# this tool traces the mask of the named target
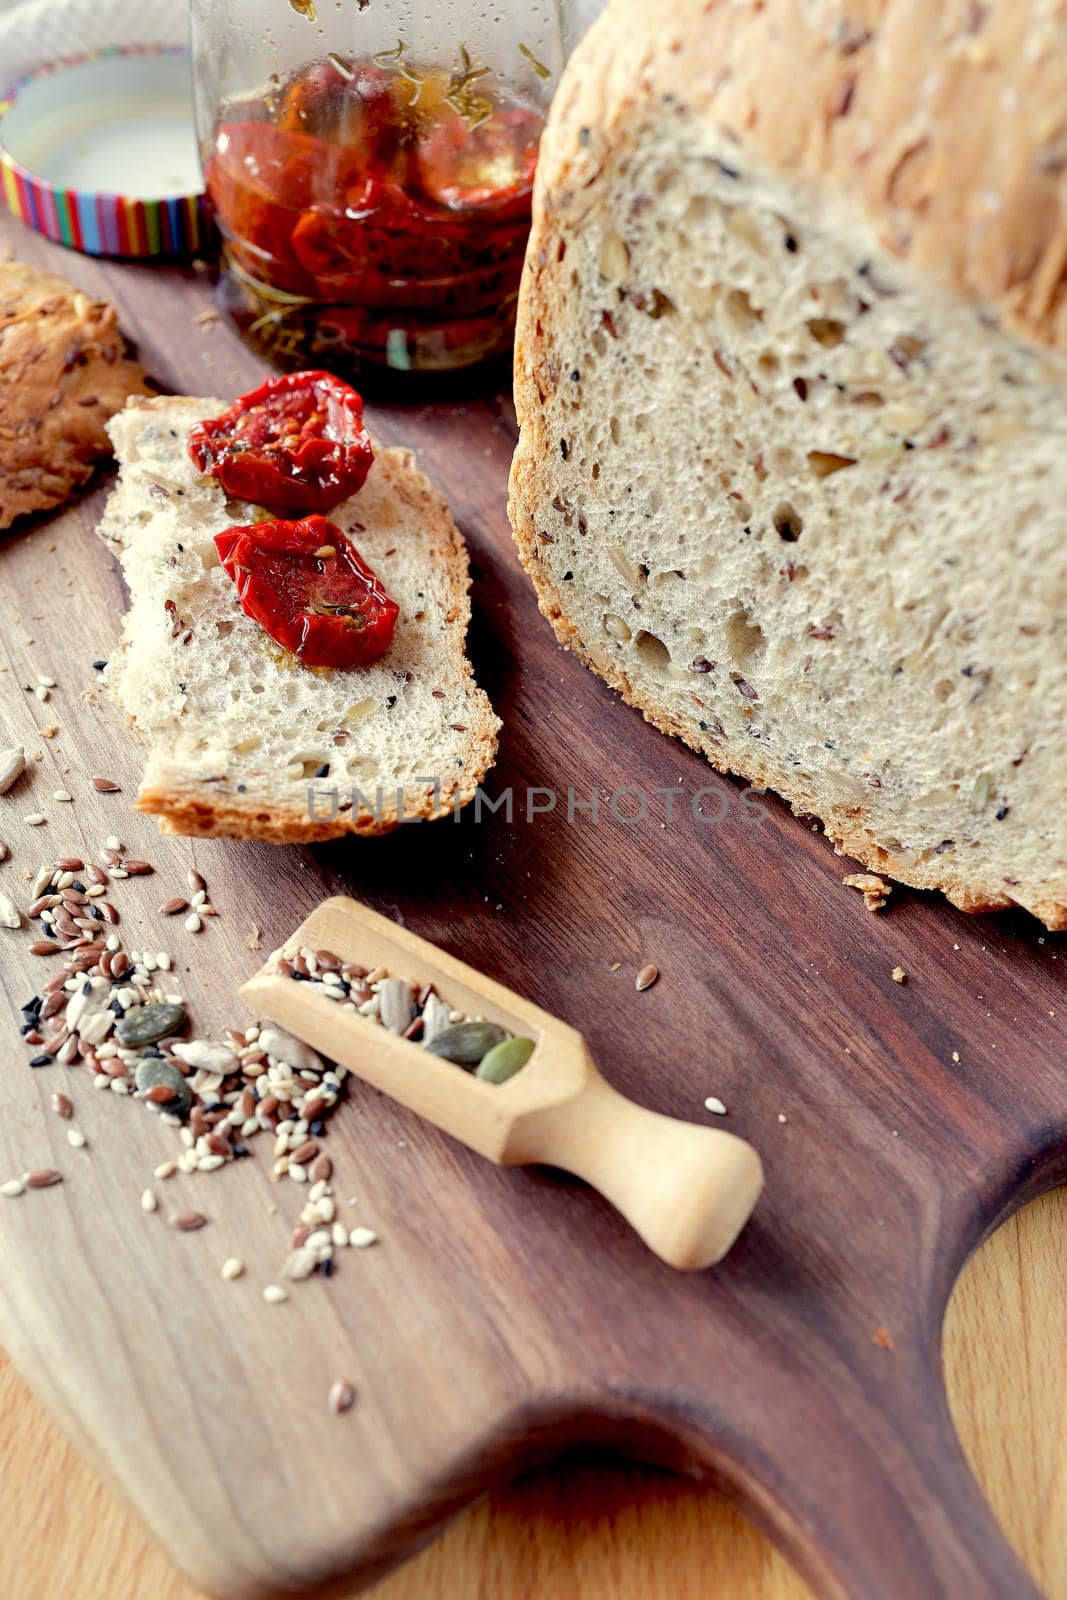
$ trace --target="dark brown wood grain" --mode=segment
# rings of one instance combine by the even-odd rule
[[[356,1570],[369,1580],[413,1549],[492,1479],[586,1439],[719,1478],[778,1540],[822,1594],[876,1600],[1014,1600],[1035,1593],[993,1524],[955,1441],[940,1380],[939,1329],[948,1292],[967,1253],[1013,1207],[1066,1176],[1064,943],[1022,916],[970,919],[933,897],[897,891],[886,914],[869,915],[825,839],[770,798],[755,816],[737,786],[647,726],[556,646],[513,555],[504,502],[515,427],[507,394],[470,391],[464,399],[372,405],[370,423],[383,441],[410,444],[447,495],[469,541],[475,582],[471,654],[505,724],[491,795],[513,789],[516,810],[305,851],[156,839],[149,821],[127,814],[140,762],[136,743],[105,698],[81,699],[117,636],[123,596],[112,558],[91,534],[106,483],[55,518],[16,528],[0,545],[0,725],[27,744],[52,710],[61,726],[33,779],[0,802],[0,833],[14,848],[0,881],[20,893],[20,869],[116,830],[158,869],[122,898],[128,936],[175,949],[198,1021],[209,1030],[242,1015],[234,990],[262,959],[243,945],[252,920],[278,943],[324,894],[351,892],[584,1030],[602,1069],[628,1096],[691,1119],[713,1093],[766,1162],[768,1188],[739,1244],[717,1270],[685,1277],[660,1264],[599,1197],[551,1171],[498,1171],[373,1091],[358,1086],[330,1132],[339,1185],[382,1243],[345,1257],[334,1280],[296,1286],[288,1306],[264,1306],[259,1288],[278,1272],[297,1197],[270,1184],[266,1154],[216,1176],[183,1180],[182,1199],[210,1212],[211,1227],[186,1237],[139,1213],[136,1197],[167,1142],[142,1110],[93,1093],[76,1070],[25,1071],[13,1016],[4,1023],[0,1175],[54,1161],[65,1184],[4,1206],[0,1236],[0,1338],[76,1439],[202,1587],[226,1597],[307,1592]],[[114,299],[150,373],[175,391],[236,393],[261,370],[225,327],[197,325],[211,286],[191,269],[102,265],[52,249],[7,222],[0,231],[19,251]],[[206,873],[222,917],[197,940],[156,919],[155,907],[192,860]],[[26,999],[42,973],[21,935],[1,933],[5,1013]],[[73,1095],[91,1150],[70,1151],[46,1103],[59,1085]],[[607,798],[635,784],[653,797],[646,820],[618,821]],[[358,1384],[360,1403],[345,1419],[328,1415],[324,1393],[340,1374]],[[61,686],[45,709],[18,687],[31,672],[52,671]],[[247,1282],[222,1284],[217,1268],[229,1253],[258,1264]],[[531,788],[555,791],[556,809],[525,820]],[[122,796],[89,793],[90,770],[116,775]],[[661,969],[659,983],[638,995],[632,979],[646,961]],[[49,796],[60,782],[77,794],[64,816]],[[720,821],[696,820],[690,802],[698,790]],[[48,829],[20,827],[39,798]],[[567,791],[602,808],[567,814]]]

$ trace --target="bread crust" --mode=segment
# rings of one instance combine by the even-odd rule
[[[830,0],[815,6],[804,0],[676,0],[666,12],[642,0],[613,0],[574,56],[555,105],[538,172],[541,205],[591,184],[609,146],[624,134],[633,106],[649,96],[670,97],[711,118],[723,137],[763,159],[778,173],[825,185],[860,209],[886,251],[932,281],[983,306],[1005,326],[1040,346],[1067,345],[1067,6],[1060,0],[1041,5],[939,0]]]
[[[0,261],[0,530],[20,516],[52,508],[61,503],[90,478],[95,461],[112,453],[104,423],[133,395],[149,394],[142,367],[128,356],[114,309],[105,302],[95,301],[59,277],[15,261]]]
[[[550,466],[558,443],[547,434],[543,401],[559,386],[558,358],[549,345],[561,284],[562,248],[596,204],[596,182],[609,156],[625,152],[641,108],[654,97],[685,102],[739,148],[779,171],[836,190],[862,209],[889,253],[918,267],[926,277],[981,304],[1032,344],[1064,346],[1067,336],[1067,5],[1039,27],[1026,7],[978,7],[948,0],[931,26],[928,8],[914,0],[872,0],[807,8],[797,0],[766,0],[757,8],[723,0],[679,0],[666,22],[637,0],[614,0],[571,60],[543,141],[531,237],[519,306],[514,394],[521,435],[512,475],[509,508],[519,554],[556,636],[658,729],[682,739],[717,767],[781,794],[797,813],[812,814],[810,795],[800,796],[792,770],[754,749],[725,759],[715,737],[677,719],[622,671],[612,656],[589,647],[567,615],[565,598],[541,560],[537,509],[552,497]],[[940,890],[965,912],[985,912],[1014,906],[1013,897],[954,868],[950,854],[911,864],[874,843],[858,824],[861,807],[825,803],[817,814],[837,850],[915,887]],[[1027,902],[1051,930],[1067,929],[1067,899],[1054,895]],[[1031,109],[992,136],[993,123],[1009,91]]]
[[[500,724],[485,694],[474,684],[473,669],[464,651],[470,615],[470,578],[465,545],[445,500],[418,468],[411,450],[375,446],[375,471],[387,474],[390,494],[401,500],[429,528],[432,553],[445,570],[449,594],[449,669],[467,694],[470,716],[463,743],[464,766],[454,779],[434,787],[404,787],[404,811],[398,812],[394,798],[373,812],[340,802],[335,817],[311,816],[307,805],[265,804],[260,795],[241,799],[230,783],[223,789],[192,777],[183,782],[153,780],[153,754],[133,809],[158,817],[161,833],[200,837],[222,837],[278,844],[312,844],[349,835],[369,837],[391,832],[404,823],[431,820],[453,813],[471,800],[495,759]],[[190,406],[198,416],[222,409],[222,402],[159,397],[130,403],[147,420],[162,419],[184,441]],[[106,682],[121,707],[121,664],[128,647],[125,639],[113,656]],[[122,525],[108,514],[98,531],[111,548],[122,551]],[[178,447],[184,462],[184,442]]]

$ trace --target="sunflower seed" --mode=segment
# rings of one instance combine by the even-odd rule
[[[382,1024],[392,1033],[399,1035],[404,1033],[411,1023],[413,1015],[413,992],[411,984],[400,978],[388,978],[382,982],[379,991],[379,1014]]]
[[[0,795],[6,794],[16,778],[21,778],[22,772],[26,766],[26,750],[22,749],[21,744],[14,744],[10,750],[0,750]]]

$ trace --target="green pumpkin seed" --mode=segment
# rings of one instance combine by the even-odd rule
[[[133,1047],[153,1043],[172,1034],[180,1032],[185,1022],[185,1009],[178,1003],[160,1002],[130,1008],[118,1023],[115,1031],[119,1044]]]
[[[475,1068],[492,1048],[508,1038],[506,1031],[495,1023],[483,1021],[469,1021],[451,1025],[438,1033],[423,1047],[430,1052],[454,1063],[469,1068]]]
[[[518,1073],[525,1066],[534,1050],[536,1041],[522,1037],[512,1037],[504,1040],[487,1052],[475,1071],[475,1077],[494,1084],[502,1084]]]
[[[166,1103],[164,1109],[181,1117],[186,1116],[192,1107],[192,1093],[186,1078],[172,1063],[161,1056],[144,1056],[138,1064],[135,1080],[138,1091],[144,1096],[157,1085],[165,1085],[174,1091],[174,1098]]]

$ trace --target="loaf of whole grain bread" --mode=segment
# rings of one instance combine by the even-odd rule
[[[657,725],[820,820],[841,850],[910,884],[938,888],[969,911],[1023,905],[1054,928],[1067,927],[1067,7],[907,0],[676,1],[667,14],[638,0],[613,0],[568,67],[544,141],[519,320],[515,396],[521,431],[510,504],[518,548],[556,633]]]

